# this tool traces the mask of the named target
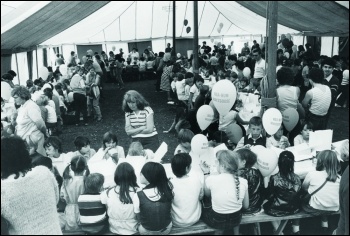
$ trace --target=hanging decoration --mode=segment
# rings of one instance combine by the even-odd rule
[[[186,31],[188,34],[191,30],[191,27],[188,26],[186,29]]]
[[[188,20],[186,18],[184,21],[184,26],[187,26],[188,24]]]

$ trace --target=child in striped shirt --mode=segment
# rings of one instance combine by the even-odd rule
[[[79,196],[78,201],[79,210],[80,218],[80,224],[83,231],[89,234],[96,234],[101,233],[108,229],[108,220],[106,212],[106,206],[103,204],[101,202],[100,192],[103,190],[104,178],[103,174],[97,173],[93,173],[88,176],[85,181],[85,193]]]

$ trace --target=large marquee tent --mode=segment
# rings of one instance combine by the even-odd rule
[[[1,51],[2,57],[1,74],[10,67],[16,71],[17,67],[32,61],[34,69],[32,71],[19,69],[20,77],[28,77],[27,74],[31,73],[36,77],[36,68],[42,66],[42,48],[51,48],[59,46],[65,57],[80,44],[103,44],[103,50],[109,51],[113,45],[129,52],[128,43],[133,42],[151,41],[154,52],[162,51],[167,42],[172,43],[173,31],[173,1],[30,1],[1,1]],[[266,35],[266,1],[198,1],[198,30],[199,38],[210,42],[219,41],[227,43],[234,39],[241,43],[255,39],[262,42],[262,38]],[[324,39],[331,43],[334,37],[349,37],[349,3],[344,1],[280,1],[278,11],[278,35],[290,33],[298,44],[302,44],[304,36],[325,36]],[[193,39],[193,1],[176,1],[176,39]],[[51,49],[50,58],[54,60],[54,53]]]

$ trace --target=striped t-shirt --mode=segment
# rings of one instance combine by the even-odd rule
[[[130,124],[132,128],[137,128],[141,126],[146,126],[146,120],[149,115],[154,114],[153,109],[152,111],[151,107],[145,107],[144,110],[140,110],[138,114],[137,115],[134,111],[132,112],[126,112],[125,117],[125,118],[130,120]],[[148,134],[137,134],[132,136],[132,138],[149,137],[151,137],[157,134],[157,132],[155,126],[154,127],[153,132]]]
[[[101,231],[108,223],[106,206],[105,205],[101,203],[101,198],[99,193],[97,194],[84,194],[80,195],[78,199],[78,203],[80,218],[80,224],[84,232],[85,231],[91,233],[97,233]]]

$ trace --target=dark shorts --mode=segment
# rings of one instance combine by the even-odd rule
[[[302,207],[303,210],[308,213],[312,215],[317,216],[325,214],[334,213],[334,211],[327,211],[316,209],[312,207],[308,204],[303,204]]]
[[[132,138],[132,142],[139,141],[142,145],[144,149],[149,149],[153,151],[154,153],[159,147],[159,143],[158,134],[155,135],[150,137],[144,137]]]
[[[224,230],[228,230],[232,231],[234,227],[239,225],[241,221],[242,217],[242,215],[241,210],[238,211],[233,213],[227,214],[222,214],[215,212],[211,207],[209,208],[203,208],[202,215],[202,220],[208,225],[213,228],[221,229]]]

